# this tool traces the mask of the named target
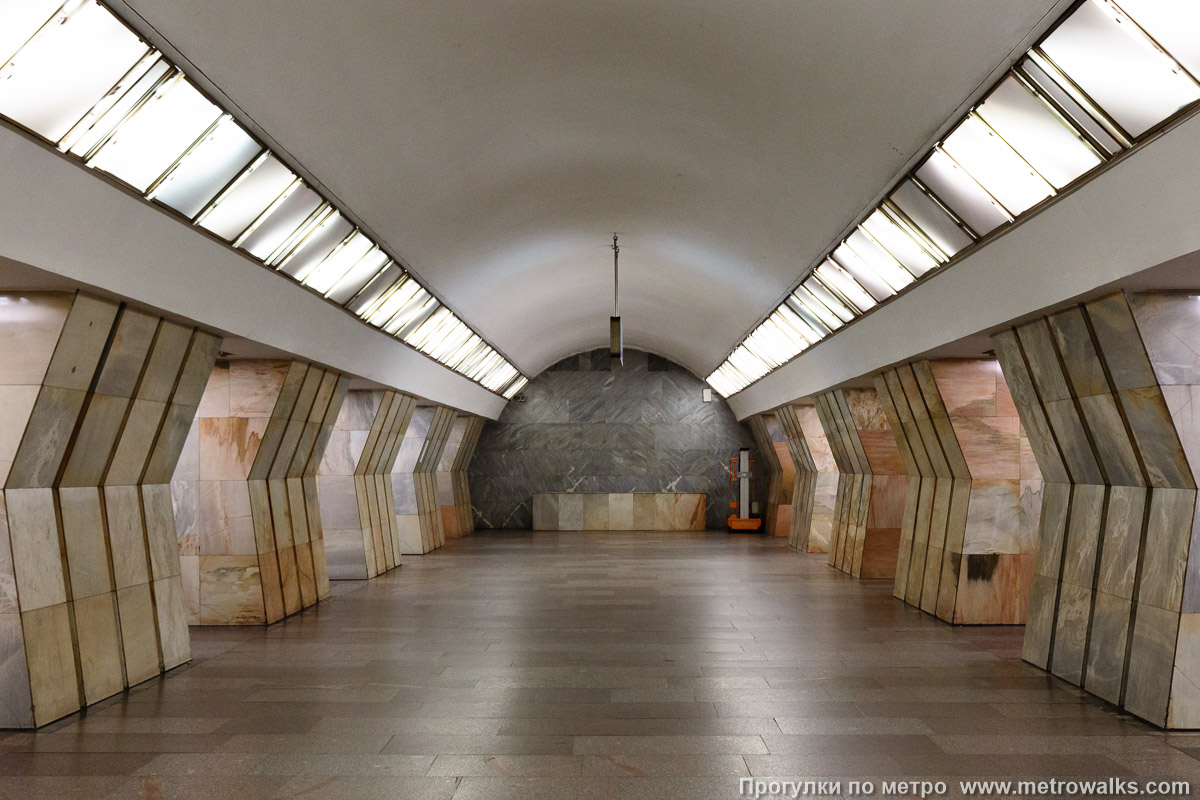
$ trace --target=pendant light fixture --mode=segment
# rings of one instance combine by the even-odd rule
[[[619,255],[618,236],[614,233],[612,248],[614,255],[614,300],[613,313],[610,319],[610,365],[615,366],[623,366],[623,338],[621,321],[618,304],[618,288],[619,284],[618,263]]]

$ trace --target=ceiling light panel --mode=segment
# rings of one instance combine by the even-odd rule
[[[4,24],[0,26],[0,66],[7,62],[18,50],[41,29],[62,6],[62,0],[0,0],[0,18]]]
[[[971,114],[942,142],[942,149],[1013,216],[1025,211],[1053,194],[1054,188],[985,123],[978,116]]]
[[[1200,24],[1200,5],[1192,0],[1119,0],[1116,4],[1148,34],[1172,55],[1174,59],[1195,77],[1200,78]]]
[[[1009,76],[1000,83],[977,109],[979,117],[1056,189],[1061,189],[1103,162],[1101,157],[1078,133],[1014,76]]]
[[[251,230],[245,233],[234,242],[236,246],[258,259],[267,263],[282,250],[287,251],[297,235],[302,233],[306,225],[325,204],[319,194],[300,181],[277,204],[273,204]]]
[[[523,378],[516,369],[418,283],[375,242],[261,144],[162,55],[145,42],[106,7],[93,0],[0,0],[0,113],[90,167],[114,177],[146,198],[174,211],[270,267],[274,267],[395,337],[419,343],[419,350],[497,392]]]
[[[1177,62],[1157,47],[1128,16],[1112,3],[1101,0],[1086,0],[1039,45],[1040,49],[1130,135],[1136,138],[1185,106],[1200,98],[1200,86],[1180,68]],[[1195,29],[1186,34],[1195,41]]]
[[[969,245],[974,241],[945,209],[912,180],[908,179],[900,184],[889,198],[890,203],[914,225],[948,259]]]
[[[74,126],[151,48],[109,12],[92,0],[79,3],[68,3],[52,22],[42,27],[0,70],[0,113],[55,143]]]
[[[264,150],[236,121],[226,115],[218,123],[201,141],[197,143],[149,194],[149,198],[160,202],[190,219],[194,218],[203,208],[253,160]]]
[[[1043,97],[1062,113],[1076,129],[1087,136],[1094,146],[1109,156],[1120,152],[1131,144],[1124,133],[1083,93],[1047,59],[1034,50],[1016,68]]]
[[[362,231],[355,231],[324,258],[304,279],[304,284],[323,294],[327,292],[351,269],[376,246]]]
[[[227,241],[234,241],[259,220],[264,218],[269,208],[287,198],[286,194],[298,184],[297,176],[272,154],[266,153],[251,165],[197,218],[197,224]]]
[[[1011,221],[1012,217],[974,178],[942,150],[936,148],[914,175],[927,187],[978,235],[982,236],[1000,226]]]
[[[335,281],[326,293],[326,297],[340,304],[344,305],[353,298],[370,282],[393,264],[385,251],[376,246]]]
[[[207,99],[179,73],[164,84],[120,125],[108,140],[89,161],[89,165],[113,175],[143,193],[172,167],[187,151],[210,131],[222,115],[221,110]]]

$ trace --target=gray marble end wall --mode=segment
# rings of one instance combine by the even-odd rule
[[[709,529],[724,529],[728,515],[728,463],[743,446],[759,456],[750,430],[738,422],[721,397],[703,402],[704,382],[668,359],[627,348],[624,366],[612,371],[606,349],[567,357],[536,377],[523,391],[526,403],[509,402],[498,421],[486,423],[468,470],[471,500],[478,527],[528,529],[532,526],[532,496],[540,492],[634,493],[705,493],[707,511],[706,524]]]
[[[1193,400],[1200,386],[1200,317],[1193,295],[1115,293],[996,334],[993,341],[1045,483],[1024,652],[1024,658],[1152,723],[1171,728],[1200,728],[1200,581],[1194,581],[1196,502],[1195,472],[1200,445]]]
[[[399,566],[401,559],[400,534],[395,511],[392,470],[415,407],[415,397],[391,390],[352,390],[347,395],[337,419],[318,471],[317,481],[329,579],[370,579]]]
[[[0,300],[0,469],[0,717],[0,727],[30,727],[47,723],[186,662],[190,657],[186,611],[169,482],[220,343],[220,337],[109,301],[78,293],[7,293]]]

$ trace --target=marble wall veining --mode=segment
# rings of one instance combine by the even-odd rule
[[[316,474],[348,389],[348,376],[302,361],[258,360],[219,361],[211,372],[182,457],[172,479],[172,495],[179,532],[179,549],[191,623],[206,625],[239,625],[272,623],[317,603],[330,595]]]
[[[348,393],[336,420],[318,470],[317,481],[326,557],[330,579],[370,579],[400,565],[401,549],[391,472],[415,407],[415,397],[391,390],[353,390]]]
[[[766,487],[766,506],[764,515],[764,531],[768,536],[791,537],[794,498],[797,470],[780,412],[766,412],[751,417],[749,421],[761,458],[759,462],[759,479]]]
[[[395,510],[399,527],[401,554],[423,555],[445,544],[445,530],[438,490],[438,467],[454,426],[456,413],[453,409],[441,406],[416,407],[402,443],[393,470]]]
[[[907,476],[882,403],[874,389],[836,389],[816,397],[816,410],[839,471],[829,552],[829,563],[840,570],[861,578],[894,578],[906,498]]]
[[[1040,474],[1033,459],[1021,455],[1029,451],[1013,401],[997,361],[986,359],[918,361],[883,372],[875,381],[908,474],[906,506],[893,595],[948,622],[959,624],[1020,624],[1025,622],[1042,487]]]
[[[77,293],[9,293],[0,298],[0,394],[5,412],[0,417],[0,652],[0,728],[40,726],[188,661],[190,648],[169,483],[221,338],[112,301]]]
[[[838,480],[837,467],[814,406],[788,405],[778,408],[775,412],[783,428],[794,469],[789,545],[802,551],[818,553],[828,551],[832,527]]]
[[[996,334],[992,340],[1045,484],[1023,652],[1024,658],[1152,723],[1171,728],[1200,728],[1200,580],[1199,551],[1194,547],[1200,439],[1194,400],[1200,393],[1200,311],[1192,295],[1115,293]]]
[[[627,349],[624,366],[612,371],[606,349],[567,357],[538,376],[522,392],[526,402],[509,402],[498,421],[485,424],[468,472],[476,523],[481,528],[530,528],[532,524],[532,495],[537,492],[661,492],[706,493],[708,528],[724,529],[728,515],[728,462],[743,446],[757,451],[751,432],[736,420],[726,403],[717,396],[707,403],[702,401],[703,381],[662,357]]]
[[[466,470],[475,450],[485,419],[472,415],[460,413],[455,420],[437,468],[438,499],[445,538],[458,538],[472,532],[474,528],[471,512],[469,488]]]
[[[600,493],[566,492],[562,493],[534,493],[533,498],[533,530],[542,531],[706,531],[706,495],[694,493]]]

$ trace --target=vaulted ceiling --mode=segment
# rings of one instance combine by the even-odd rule
[[[204,3],[126,0],[113,6],[160,42],[166,41],[390,245],[447,302],[528,374],[535,374],[564,356],[605,343],[612,296],[611,234],[621,233],[621,306],[628,345],[663,354],[705,376],[988,76],[1057,6],[1048,0],[694,0],[686,3],[661,0],[354,0],[210,0]]]

